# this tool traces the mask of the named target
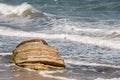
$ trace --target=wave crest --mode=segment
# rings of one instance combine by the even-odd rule
[[[25,2],[26,3],[22,3],[21,5],[14,6],[2,3],[0,3],[0,14],[2,15],[14,17],[19,16],[24,16],[22,17],[26,16],[39,12],[35,9],[29,4]]]

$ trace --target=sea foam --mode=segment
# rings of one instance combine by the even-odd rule
[[[120,68],[119,64],[118,66],[116,65],[106,64],[94,63],[93,63],[82,61],[70,60],[65,60],[65,63],[68,64],[80,65],[91,66],[98,66],[105,67],[118,68],[120,69]],[[74,64],[74,62],[75,62],[75,63]]]
[[[27,16],[34,13],[39,12],[35,9],[29,4],[25,2],[26,3],[23,3],[20,5],[15,6],[2,3],[0,3],[0,13],[1,15],[10,16]]]
[[[61,76],[55,76],[51,74],[53,73],[57,73],[57,71],[39,71],[39,74],[45,77],[54,78],[54,79],[63,80],[77,80],[75,79],[69,78]]]
[[[11,53],[0,53],[0,55],[4,56],[13,54]]]
[[[116,78],[106,79],[102,78],[98,78],[94,80],[120,80],[120,78]]]
[[[62,39],[66,40],[73,41],[85,44],[95,45],[100,47],[107,48],[116,49],[120,49],[120,43],[119,45],[120,42],[118,41],[113,40],[109,39],[105,39],[100,37],[95,37],[83,36],[75,34],[70,34],[64,33],[66,34],[63,33],[59,34],[55,33],[57,34],[54,34],[50,33],[52,34],[42,33],[32,32],[20,31],[8,28],[5,28],[1,26],[0,31],[0,35],[12,36],[23,37],[32,37],[39,38],[37,37],[41,38],[54,39]]]

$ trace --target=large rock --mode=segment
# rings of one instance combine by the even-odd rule
[[[37,70],[42,70],[57,69],[63,69],[65,66],[64,61],[60,56],[57,49],[53,47],[48,45],[47,42],[41,39],[33,39],[31,40],[27,40],[20,43],[13,51],[12,57],[11,58],[11,62],[15,63],[17,65],[22,67],[29,68]]]

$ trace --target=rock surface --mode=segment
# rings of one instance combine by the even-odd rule
[[[64,61],[59,55],[59,53],[57,49],[51,46],[49,46],[47,42],[42,39],[31,39],[33,40],[28,40],[24,41],[19,44],[18,45],[13,51],[12,57],[11,58],[11,62],[15,63],[17,65],[22,67],[29,68],[37,70],[43,70],[58,69],[63,69],[65,66]]]

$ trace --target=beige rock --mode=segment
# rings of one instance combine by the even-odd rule
[[[15,63],[17,65],[22,67],[29,68],[37,70],[42,70],[57,69],[63,69],[65,66],[64,60],[61,58],[57,49],[53,47],[48,45],[47,42],[41,39],[31,39],[33,40],[28,40],[24,41],[19,44],[18,45],[13,51],[13,53],[11,58],[11,62]]]

